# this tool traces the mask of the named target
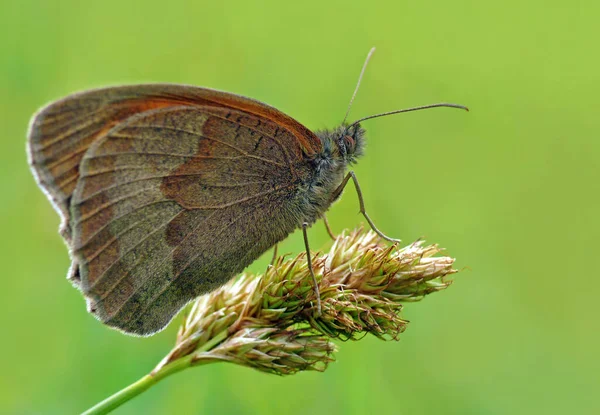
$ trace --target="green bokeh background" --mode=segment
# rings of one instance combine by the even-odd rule
[[[118,410],[118,414],[156,413],[415,414],[599,414],[600,327],[598,323],[599,151],[600,62],[598,52],[600,3],[593,1],[517,1],[489,2],[458,0],[432,2],[272,1],[67,1],[1,0],[0,5],[0,253],[2,257],[0,413],[14,414],[64,414],[82,411],[148,372],[172,346],[177,323],[150,339],[130,338],[104,327],[86,313],[83,299],[64,278],[70,259],[57,231],[58,217],[35,184],[25,160],[25,134],[30,115],[44,103],[81,89],[120,83],[171,82],[195,84],[240,93],[272,104],[315,130],[340,123],[368,48],[378,46],[351,113],[351,119],[387,110],[448,100],[468,105],[471,113],[440,109],[368,121],[368,152],[355,169],[363,187],[368,211],[383,231],[409,242],[422,236],[447,248],[463,271],[449,290],[406,307],[405,316],[412,321],[400,342],[382,342],[373,338],[341,344],[338,360],[324,373],[302,373],[286,379],[227,364],[215,364],[178,373]],[[349,190],[328,214],[336,231],[361,223],[355,193]],[[328,239],[320,224],[311,230],[312,247],[326,246]],[[301,234],[295,233],[283,244],[282,251],[302,251]],[[255,271],[263,270],[269,255],[250,266]]]

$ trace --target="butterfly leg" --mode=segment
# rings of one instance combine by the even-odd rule
[[[327,215],[323,214],[321,216],[323,220],[323,222],[326,228],[327,232],[331,238],[331,239],[335,241],[336,240],[336,236],[335,235],[332,231],[326,216]]]
[[[308,268],[313,281],[314,289],[315,294],[317,303],[317,317],[321,317],[322,311],[320,294],[319,285],[315,275],[313,269],[310,251],[307,231],[308,223],[303,223],[302,226],[303,233],[306,251]]]
[[[351,178],[353,182],[357,193],[360,209],[360,213],[364,216],[373,231],[382,238],[388,241],[396,243],[402,241],[400,240],[389,237],[383,233],[376,227],[374,223],[368,215],[365,209],[363,195],[357,178],[354,172],[350,171],[345,177],[341,184],[334,192],[333,196],[333,200],[337,199],[345,187],[348,183]]]
[[[269,265],[269,267],[274,265],[276,261],[278,254],[278,244],[276,243],[273,247],[273,255],[271,261]]]

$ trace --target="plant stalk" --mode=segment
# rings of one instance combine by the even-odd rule
[[[98,415],[107,414],[118,407],[140,394],[164,378],[172,374],[180,371],[190,366],[194,356],[188,355],[177,360],[155,372],[147,375],[102,401],[81,414],[83,415]]]
[[[82,415],[98,415],[107,414],[118,407],[145,391],[161,380],[170,375],[191,366],[194,360],[198,356],[195,354],[191,354],[179,358],[168,364],[162,365],[162,363],[149,374],[109,397],[82,413]],[[216,335],[205,344],[201,346],[197,349],[197,354],[210,350],[227,337],[227,329]]]

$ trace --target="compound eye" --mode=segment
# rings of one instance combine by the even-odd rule
[[[355,141],[351,136],[347,135],[344,138],[344,142],[348,151],[351,153],[354,152],[355,146]]]

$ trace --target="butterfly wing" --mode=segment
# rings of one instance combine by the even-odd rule
[[[105,120],[104,128],[98,122],[92,130],[68,126],[62,142],[42,135],[33,124],[30,146],[33,165],[43,186],[63,216],[73,259],[90,311],[105,323],[129,333],[147,335],[162,329],[188,301],[221,285],[275,243],[287,236],[297,226],[298,214],[294,209],[297,186],[311,175],[305,156],[318,149],[314,135],[305,136],[302,129],[292,130],[287,115],[282,124],[281,113],[266,106],[259,115],[248,110],[260,105],[250,100],[225,105],[223,96],[217,104],[196,99],[192,105],[164,91],[151,96],[170,100],[171,105],[158,104],[158,98],[142,110],[115,122]],[[48,148],[59,143],[55,148],[76,150],[87,145],[74,168],[67,169],[74,161],[55,150],[52,166],[39,161],[48,155],[33,149],[41,143]],[[73,189],[58,179],[75,176]],[[132,101],[132,107],[140,108],[140,102]],[[62,120],[54,111],[52,119]],[[55,166],[63,166],[61,170],[50,170]],[[109,108],[120,113],[116,105]]]

